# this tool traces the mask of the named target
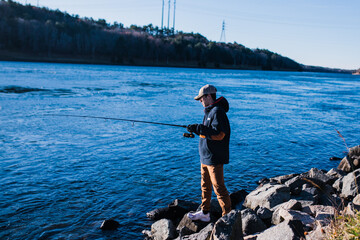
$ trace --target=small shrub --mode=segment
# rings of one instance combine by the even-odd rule
[[[330,225],[330,230],[328,231],[328,235],[327,239],[330,240],[351,240],[360,239],[360,212],[356,212],[355,215],[349,215],[343,214],[337,215]]]

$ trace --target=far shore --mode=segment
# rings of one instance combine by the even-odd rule
[[[235,67],[231,65],[222,65],[209,64],[205,66],[201,66],[196,62],[189,62],[185,64],[177,62],[159,62],[147,61],[140,59],[124,61],[121,63],[115,63],[110,59],[106,57],[102,58],[93,58],[90,56],[88,56],[57,55],[53,54],[49,56],[39,55],[35,56],[34,54],[26,53],[15,52],[0,50],[0,61],[36,62],[57,63],[82,64],[105,65],[128,66],[160,67],[190,68],[211,69],[245,70],[266,71],[278,71],[299,72],[297,71],[292,71],[288,69],[280,69],[278,68],[270,70],[264,70],[260,67],[249,66],[247,65],[240,66]],[[354,73],[354,70],[339,69],[335,69],[311,66],[304,66],[305,70],[301,72],[318,72],[335,73],[352,74],[356,75],[360,73]]]

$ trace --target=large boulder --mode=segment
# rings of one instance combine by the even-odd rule
[[[337,179],[332,186],[335,190],[336,189],[337,192],[341,192],[343,184],[343,178],[345,177],[341,177]]]
[[[269,209],[273,208],[277,205],[287,201],[290,199],[290,188],[285,185],[281,184],[281,185],[266,184],[263,186],[259,187],[255,190],[248,194],[245,199],[244,206],[248,208],[250,208],[254,210],[258,207],[265,207]]]
[[[359,193],[360,177],[360,169],[358,169],[353,172],[348,173],[345,177],[342,178],[342,185],[340,197],[341,195],[341,197],[349,199],[349,198],[353,198]]]
[[[193,202],[177,199],[176,199],[167,206],[169,207],[159,208],[151,211],[147,213],[146,212],[147,217],[154,221],[159,220],[164,218],[169,219],[175,221],[180,220],[187,212],[196,210],[198,206],[198,204]]]
[[[320,225],[317,225],[316,228],[306,234],[306,240],[319,240],[326,239],[327,236],[326,233],[327,232],[329,231],[329,228],[325,227],[325,228]]]
[[[273,209],[272,220],[272,224],[276,225],[283,221],[279,213],[281,209],[290,210],[301,210],[302,208],[302,206],[300,202],[296,200],[292,199],[287,202],[281,204],[277,206]]]
[[[211,235],[211,240],[243,240],[242,227],[241,211],[239,210],[233,210],[221,218],[216,222]]]
[[[239,204],[243,203],[243,202],[248,194],[245,190],[241,190],[230,194],[231,203],[232,207],[232,209],[237,209]],[[241,207],[242,206],[238,207],[241,208]]]
[[[325,171],[320,170],[316,168],[312,168],[311,170],[306,173],[302,174],[303,177],[310,179],[314,181],[314,179],[318,181],[320,181],[325,184],[333,184],[336,179],[336,177],[329,175],[327,175]]]
[[[264,231],[267,227],[263,221],[259,218],[253,210],[249,209],[245,209],[241,211],[242,221],[242,231],[244,235],[248,235]]]
[[[336,168],[333,168],[329,170],[326,174],[330,176],[335,177],[337,179],[342,177],[346,175],[347,173],[341,170]]]
[[[187,234],[196,233],[208,225],[208,223],[200,221],[194,221],[192,220],[185,214],[180,222],[177,227],[176,230],[181,233],[186,232]]]
[[[304,234],[303,225],[301,221],[297,220],[289,220],[281,223],[266,230],[257,236],[257,240],[299,240],[305,238]]]
[[[316,217],[318,214],[323,213],[334,215],[337,211],[335,207],[331,206],[316,205],[312,205],[312,206],[305,207],[301,210],[304,212],[314,217]]]
[[[119,222],[115,221],[117,220],[112,219],[108,219],[103,221],[100,227],[100,229],[105,230],[115,230],[120,226]]]
[[[211,199],[210,206],[210,215],[212,220],[215,219],[216,219],[216,220],[222,216],[222,210],[220,205],[217,199]],[[201,209],[201,205],[199,205],[196,211],[200,211]]]
[[[181,235],[176,239],[178,240],[209,240],[212,232],[213,231],[214,223],[209,223],[206,227],[201,230],[200,232],[185,236]]]
[[[267,227],[270,227],[271,225],[271,223],[273,212],[267,208],[263,207],[259,207],[256,212],[256,215],[265,223]]]
[[[360,210],[360,194],[357,194],[355,198],[353,199],[352,203],[353,203],[355,208],[358,210]]]
[[[284,183],[284,184],[290,188],[290,192],[293,194],[298,194],[296,193],[300,191],[296,191],[299,189],[300,190],[305,183],[306,185],[306,181],[300,176],[296,176],[296,177],[290,179]]]
[[[162,219],[160,220],[155,222],[151,227],[151,235],[154,240],[165,240],[174,239],[176,236],[176,232],[175,227],[172,222],[171,220],[166,219]]]
[[[288,175],[284,175],[271,178],[270,177],[270,182],[274,182],[279,184],[283,184],[287,181],[299,175],[300,174],[290,174]]]
[[[315,218],[314,218],[308,214],[307,213],[295,210],[286,210],[281,208],[279,211],[279,217],[285,221],[290,220],[300,220],[304,226],[306,226],[311,229],[313,229],[315,225]]]
[[[341,170],[346,172],[350,172],[360,168],[360,145],[358,146],[357,146],[350,148],[348,153],[347,156],[342,159],[337,168]]]

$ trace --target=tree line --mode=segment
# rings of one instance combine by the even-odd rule
[[[65,12],[16,3],[10,0],[0,0],[0,50],[12,53],[22,54],[27,56],[42,57],[55,60],[59,58],[73,59],[87,59],[88,62],[99,63],[139,65],[172,66],[215,68],[278,70],[302,71],[304,66],[282,55],[263,49],[250,49],[238,43],[223,43],[210,41],[200,34],[194,33],[175,32],[168,29],[160,29],[150,24],[143,27],[132,25],[126,29],[123,24],[115,22],[112,24],[108,23],[103,19],[81,18],[77,15],[70,15]]]

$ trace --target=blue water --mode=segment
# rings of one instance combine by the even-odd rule
[[[200,202],[200,183],[199,162],[197,150],[198,139],[187,139],[182,137],[184,129],[173,127],[95,119],[48,116],[44,114],[72,114],[134,119],[184,125],[201,122],[203,113],[201,104],[193,100],[200,87],[208,83],[216,85],[220,94],[227,98],[230,104],[229,117],[232,129],[230,152],[230,164],[225,167],[225,180],[230,193],[242,189],[250,191],[256,186],[255,181],[261,178],[307,171],[313,167],[327,170],[337,166],[338,162],[329,161],[329,157],[336,156],[342,157],[347,148],[335,129],[340,131],[349,147],[359,144],[360,134],[359,124],[360,88],[360,77],[338,74],[218,70],[140,67],[8,62],[0,62],[0,239],[142,239],[141,229],[150,229],[151,222],[146,217],[145,213],[156,208],[165,206],[176,198]],[[102,219],[113,218],[121,223],[119,230],[114,232],[103,232],[99,229]]]

